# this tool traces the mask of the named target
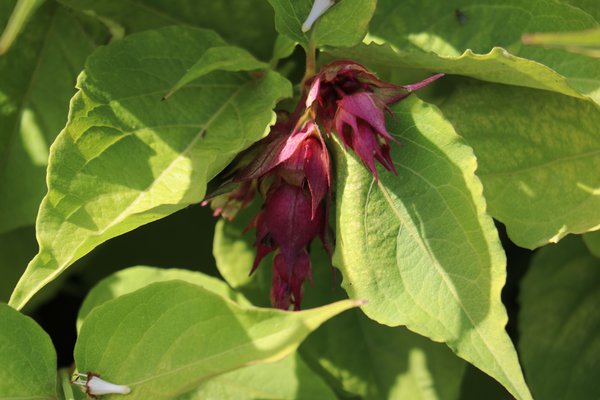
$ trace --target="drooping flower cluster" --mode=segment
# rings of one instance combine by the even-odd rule
[[[235,168],[229,183],[235,187],[227,194],[214,197],[211,202],[216,214],[231,219],[259,193],[264,201],[262,209],[252,220],[249,227],[256,229],[255,245],[257,252],[250,274],[254,272],[263,258],[274,251],[271,301],[274,307],[300,309],[303,293],[303,285],[306,279],[311,279],[311,262],[307,247],[318,236],[330,254],[331,240],[328,236],[329,207],[331,192],[331,165],[325,138],[337,134],[344,146],[353,149],[377,179],[376,160],[386,168],[395,173],[390,151],[390,141],[395,141],[386,128],[385,113],[389,111],[389,106],[443,75],[439,74],[413,85],[399,86],[381,81],[362,66],[350,61],[338,61],[323,67],[319,73],[307,82],[301,101],[292,117],[279,118],[267,137],[250,148]],[[324,128],[325,136],[321,132],[319,124]]]

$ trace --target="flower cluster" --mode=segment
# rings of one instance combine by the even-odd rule
[[[214,197],[211,202],[216,214],[231,219],[259,193],[264,200],[262,209],[252,220],[249,227],[256,229],[255,246],[257,250],[251,273],[255,271],[262,259],[268,254],[274,252],[271,300],[274,307],[300,309],[303,294],[302,288],[306,278],[311,279],[311,262],[307,247],[318,236],[329,253],[331,249],[328,224],[331,189],[331,163],[325,139],[335,133],[345,147],[354,150],[377,180],[376,160],[389,171],[396,172],[390,153],[390,142],[395,140],[387,130],[385,116],[389,106],[405,98],[412,92],[439,78],[442,74],[435,75],[421,82],[412,85],[400,86],[381,81],[364,67],[351,61],[338,61],[324,66],[319,73],[307,82],[302,98],[293,117],[280,117],[267,137],[250,148],[236,165],[230,184],[236,187],[227,194]]]

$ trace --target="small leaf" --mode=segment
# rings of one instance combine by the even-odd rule
[[[505,279],[505,258],[492,219],[486,215],[481,185],[475,175],[476,161],[471,149],[465,145],[437,109],[412,97],[392,107],[394,118],[387,125],[402,145],[391,149],[398,176],[381,170],[378,183],[354,154],[336,148],[338,164],[337,179],[336,248],[333,263],[341,269],[344,277],[343,285],[351,298],[365,298],[368,302],[362,309],[372,319],[391,326],[402,325],[435,341],[445,342],[459,355],[499,381],[518,399],[531,399],[512,343],[504,330],[507,318],[500,296]]]
[[[259,61],[247,51],[241,48],[233,46],[219,46],[209,48],[201,55],[199,59],[185,74],[168,93],[164,95],[164,99],[168,98],[176,91],[185,85],[211,72],[219,70],[226,71],[250,71],[268,68],[268,64]]]
[[[207,290],[234,301],[242,305],[249,305],[250,303],[240,294],[234,291],[223,281],[199,272],[180,269],[166,269],[144,266],[136,266],[119,271],[106,278],[96,285],[87,295],[78,313],[77,324],[79,330],[84,320],[92,310],[108,301],[128,293],[130,293],[156,282],[160,282],[174,280],[180,280],[200,286]]]
[[[597,383],[600,372],[600,338],[597,333],[600,322],[600,260],[590,255],[580,239],[576,237],[568,237],[556,245],[544,247],[534,257],[531,267],[522,282],[520,294],[521,310],[519,316],[519,347],[525,372],[533,394],[538,400],[585,399],[600,398],[600,388]]]
[[[5,304],[0,304],[0,399],[56,399],[57,367],[56,353],[50,338],[36,322]]]
[[[105,380],[129,386],[132,390],[129,399],[167,399],[184,393],[206,379],[252,364],[276,361],[291,353],[308,334],[328,319],[343,311],[358,305],[357,301],[343,301],[319,308],[300,312],[286,312],[278,310],[244,307],[195,285],[180,281],[154,283],[137,291],[114,299],[93,310],[85,320],[75,347],[75,359],[78,370],[98,372]]]
[[[459,85],[441,105],[445,114],[473,149],[478,159],[479,167],[477,174],[482,180],[490,214],[505,224],[511,239],[521,247],[534,248],[550,242],[555,242],[569,233],[581,233],[596,229],[600,226],[600,198],[597,191],[600,185],[600,137],[597,129],[600,124],[600,111],[593,104],[559,95],[533,90],[472,82],[468,84]]]
[[[232,399],[239,400],[277,399],[284,400],[333,400],[337,398],[333,392],[317,374],[310,369],[298,354],[294,353],[280,361],[268,364],[261,364],[247,367],[212,378],[206,381],[193,391],[176,399],[181,400]]]
[[[279,34],[274,45],[273,54],[271,58],[271,65],[276,65],[279,60],[289,57],[293,52],[298,44],[287,36]]]
[[[318,18],[309,32],[302,32],[302,26],[308,15],[315,0],[268,0],[275,11],[275,24],[278,31],[306,47],[311,40],[316,47],[324,46],[349,47],[359,43],[365,36],[376,5],[376,0],[338,0],[335,5]]]
[[[19,309],[42,287],[99,244],[113,237],[170,214],[191,204],[200,202],[206,192],[206,183],[218,173],[240,152],[265,135],[276,116],[272,110],[278,100],[291,94],[291,83],[274,72],[267,72],[261,79],[254,79],[246,74],[216,71],[187,86],[168,102],[160,101],[161,96],[180,79],[208,48],[223,45],[222,39],[210,31],[178,27],[170,27],[129,36],[97,51],[88,60],[78,83],[79,91],[72,101],[68,124],[55,141],[50,155],[48,179],[49,190],[41,205],[37,228],[40,251],[31,262],[12,295],[10,303]]]

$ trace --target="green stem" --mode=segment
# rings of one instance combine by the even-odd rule
[[[306,49],[306,67],[305,74],[302,80],[301,86],[302,90],[306,81],[316,74],[316,46],[313,40],[311,38]]]
[[[63,393],[64,395],[64,399],[67,400],[75,400],[75,396],[72,389],[71,381],[71,377],[69,373],[66,369],[60,369],[59,371],[59,375]]]

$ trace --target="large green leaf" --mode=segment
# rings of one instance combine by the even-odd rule
[[[65,124],[69,100],[74,93],[76,77],[83,67],[85,59],[96,46],[96,37],[87,31],[81,21],[63,8],[50,3],[38,11],[8,53],[0,57],[0,109],[0,233],[33,224],[41,201],[46,190],[45,179],[49,147]],[[1,1],[0,6],[0,27],[4,26],[13,1]]]
[[[376,0],[347,0],[339,1],[327,11],[315,22],[310,31],[302,33],[302,26],[308,15],[315,0],[268,0],[275,10],[275,24],[278,31],[306,47],[312,39],[314,46],[325,46],[348,47],[359,43],[365,36],[376,5]]]
[[[79,311],[77,321],[78,328],[80,328],[88,314],[95,308],[115,298],[142,288],[152,283],[173,280],[182,280],[200,286],[225,298],[228,298],[242,305],[249,305],[250,303],[240,294],[234,291],[223,281],[199,272],[180,269],[166,269],[144,266],[136,266],[119,271],[103,280],[94,287],[87,295]]]
[[[395,0],[380,0],[370,26],[371,34],[410,54],[398,53],[398,57],[403,57],[403,62],[430,68],[492,81],[553,90],[570,95],[575,91],[600,103],[600,60],[555,49],[551,50],[522,44],[521,37],[524,33],[541,32],[574,31],[600,27],[593,17],[579,9],[557,2],[542,0],[523,1],[517,0],[469,0],[461,2],[457,13],[457,4],[450,2],[411,0],[399,2]],[[497,46],[507,49],[494,51],[485,55]],[[545,68],[535,62],[550,67]]]
[[[474,155],[436,108],[413,97],[392,107],[394,119],[387,122],[391,131],[402,144],[392,149],[394,163],[398,171],[398,176],[382,170],[378,182],[353,153],[345,152],[336,146],[337,159],[336,248],[333,263],[341,269],[344,277],[343,285],[351,298],[364,298],[369,302],[363,309],[368,316],[387,325],[402,325],[435,341],[445,342],[459,355],[499,381],[518,399],[529,399],[530,395],[523,379],[514,347],[504,329],[508,318],[499,296],[505,280],[505,258],[492,220],[486,213],[481,184],[474,173],[477,165]]]
[[[0,399],[56,399],[56,383],[57,379],[56,372],[57,364],[55,351],[50,338],[36,322],[5,304],[0,304]]]
[[[260,399],[332,398],[331,392],[321,379],[313,373],[295,353],[278,362],[247,367],[207,380],[193,391],[181,397],[181,399],[234,399]],[[250,304],[241,293],[233,291],[225,282],[198,272],[178,269],[167,269],[139,266],[125,269],[114,274],[102,281],[90,291],[80,309],[78,317],[78,329],[86,316],[95,308],[112,299],[142,288],[152,283],[177,279],[200,286],[207,290],[234,301],[242,305]]]
[[[373,67],[378,71],[411,68],[418,68],[433,72],[441,72],[467,76],[487,81],[552,91],[578,98],[586,99],[588,97],[574,89],[570,84],[569,80],[550,68],[540,63],[513,55],[501,47],[495,47],[485,54],[477,54],[469,49],[457,56],[440,56],[429,52],[405,51],[386,43],[369,42],[350,49],[335,49],[328,52],[333,56],[339,58],[349,58]]]
[[[600,397],[600,388],[597,383],[600,372],[600,337],[598,333],[600,326],[600,260],[590,255],[579,237],[567,237],[557,245],[544,247],[535,255],[530,269],[522,282],[520,295],[521,311],[519,317],[520,340],[519,347],[525,372],[535,398],[540,400],[581,399],[594,399]]]
[[[311,370],[296,352],[280,361],[274,363],[251,366],[215,377],[203,383],[197,389],[176,399],[178,400],[219,400],[224,399],[247,400],[263,400],[267,399],[288,400],[333,400],[337,398],[333,392],[320,377]]]
[[[600,185],[600,137],[597,129],[600,124],[600,110],[590,103],[540,91],[489,84],[466,83],[460,85],[441,106],[445,114],[473,148],[479,163],[478,175],[482,180],[491,215],[506,224],[509,235],[514,242],[523,247],[532,248],[556,241],[568,233],[581,233],[600,227],[600,198],[597,191]]]
[[[383,326],[367,318],[361,311],[353,310],[328,321],[308,338],[300,349],[303,357],[322,373],[340,393],[356,395],[369,399],[391,398],[457,399],[462,375],[466,364],[452,353],[446,346],[432,342],[401,327],[392,328]],[[248,296],[256,304],[267,304],[271,278],[270,257],[266,259],[252,276],[248,276],[254,256],[253,233],[243,233],[245,227],[258,207],[254,206],[241,212],[232,223],[221,219],[215,230],[214,252],[219,270],[228,282]],[[312,283],[305,283],[303,306],[312,307],[330,303],[346,297],[344,291],[332,281],[331,265],[325,253],[316,242],[311,248],[312,270]]]
[[[325,321],[341,312],[359,304],[355,301],[345,301],[302,312],[291,312],[242,306],[198,286],[181,281],[155,283],[137,291],[114,299],[94,309],[84,321],[75,349],[75,359],[78,370],[98,372],[108,381],[129,386],[132,390],[129,399],[168,399],[186,392],[206,379],[249,365],[279,360],[294,351],[303,339]]]
[[[130,0],[126,1],[118,0],[59,0],[60,2],[73,8],[91,13],[109,24],[120,24],[127,33],[131,33],[171,25],[195,26],[215,30],[229,42],[246,48],[265,61],[269,59],[275,38],[274,32],[273,11],[265,0]]]
[[[50,156],[48,180],[49,190],[42,203],[37,223],[37,230],[40,252],[31,262],[12,295],[11,304],[20,309],[31,296],[75,261],[104,241],[176,211],[203,198],[206,190],[206,183],[225,167],[239,152],[264,136],[275,117],[272,109],[278,100],[291,94],[291,84],[275,72],[266,72],[262,78],[254,78],[246,73],[213,72],[185,87],[167,101],[161,101],[161,96],[178,81],[208,48],[223,45],[222,39],[212,32],[193,28],[172,27],[133,35],[98,50],[88,60],[78,82],[79,92],[72,100],[68,124],[53,145]]]

